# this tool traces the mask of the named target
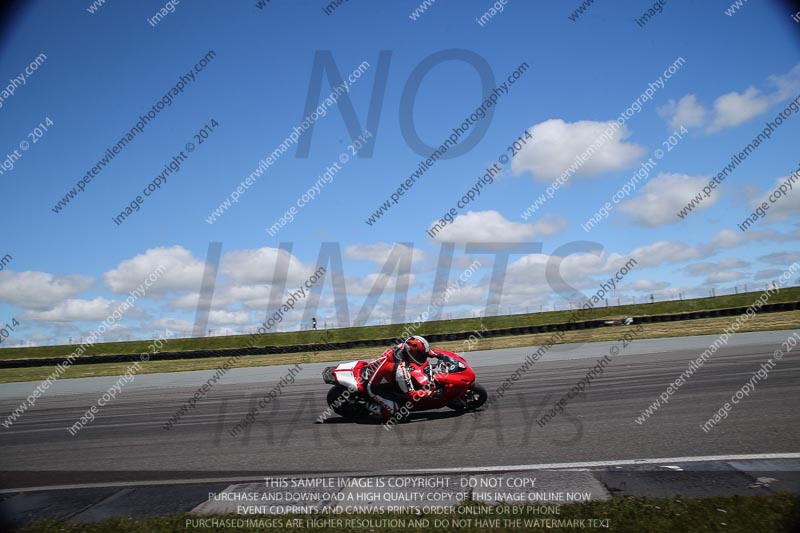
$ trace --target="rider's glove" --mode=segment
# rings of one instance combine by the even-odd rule
[[[409,391],[409,395],[411,400],[416,402],[417,401],[425,399],[432,397],[436,393],[436,389],[433,388],[429,390],[415,390]]]

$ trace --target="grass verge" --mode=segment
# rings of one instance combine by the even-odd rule
[[[515,531],[582,533],[587,530],[610,531],[624,533],[659,532],[713,532],[772,533],[800,531],[800,498],[796,495],[779,494],[752,496],[714,497],[692,499],[674,498],[666,499],[616,498],[608,501],[561,505],[557,514],[542,514],[542,507],[552,510],[553,506],[504,506],[470,505],[471,509],[457,508],[455,514],[422,514],[396,513],[320,515],[191,516],[187,515],[142,519],[113,519],[91,525],[74,525],[56,521],[45,521],[25,529],[25,533],[59,533],[64,532],[109,533],[215,531],[243,532],[273,530],[278,531],[305,531],[310,530],[340,532],[357,530],[395,532],[457,530],[463,533],[486,531],[500,532]],[[261,527],[247,527],[247,519],[255,521],[263,520]],[[211,525],[219,520],[217,528]]]
[[[248,356],[239,358],[232,366],[236,368],[315,362],[334,362],[359,359],[374,359],[382,352],[381,348],[364,347],[346,350]],[[641,324],[642,330],[635,334],[636,339],[688,336],[720,333],[734,321],[736,317],[718,317],[688,321]],[[482,338],[470,344],[466,341],[449,341],[435,343],[435,347],[457,352],[533,346],[538,346],[552,337],[552,333],[487,338]],[[228,361],[227,357],[191,359],[146,362],[141,365],[140,374],[214,369]],[[739,332],[800,329],[800,310],[757,315],[746,323]],[[569,331],[564,334],[563,343],[582,343],[618,340],[627,332],[637,327],[614,326],[605,328]],[[124,373],[131,363],[104,363],[70,366],[60,379],[105,376],[117,376]],[[53,371],[53,367],[22,368],[0,369],[0,383],[43,380]],[[422,330],[421,334],[426,334],[428,330]]]

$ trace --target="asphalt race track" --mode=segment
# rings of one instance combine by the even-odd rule
[[[700,427],[772,356],[791,331],[736,334],[649,420],[640,426],[633,421],[716,337],[710,336],[634,341],[624,348],[621,342],[557,346],[516,381],[502,399],[476,417],[445,411],[415,414],[411,422],[388,431],[379,423],[354,423],[334,417],[323,424],[315,422],[325,408],[327,386],[319,377],[325,364],[307,364],[278,400],[267,406],[250,428],[234,438],[227,433],[287,372],[288,366],[232,370],[169,431],[162,426],[213,372],[209,371],[137,376],[116,400],[102,408],[96,420],[72,437],[67,430],[117,378],[94,378],[60,381],[9,429],[0,428],[2,488],[111,481],[173,479],[221,479],[245,476],[331,472],[365,473],[391,469],[426,469],[738,454],[788,453],[800,451],[799,399],[800,363],[795,353],[788,353],[719,426],[705,434]],[[527,348],[468,353],[482,383],[492,394],[533,350]],[[584,395],[569,401],[566,412],[540,428],[535,422],[602,358],[615,348],[620,351]],[[29,394],[36,383],[19,383],[0,386],[0,405],[3,419]]]

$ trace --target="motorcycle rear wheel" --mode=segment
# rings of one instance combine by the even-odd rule
[[[337,414],[346,418],[360,418],[368,416],[369,412],[367,408],[359,402],[356,393],[350,391],[347,387],[340,385],[334,385],[328,392],[326,398],[329,407]]]
[[[347,405],[348,403],[346,394],[349,388],[339,385],[334,385],[328,392],[326,398],[329,407],[337,414],[345,417],[349,416]]]

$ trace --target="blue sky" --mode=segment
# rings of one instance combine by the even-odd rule
[[[613,298],[696,296],[762,287],[799,258],[798,193],[790,192],[745,234],[735,227],[752,212],[753,204],[799,167],[800,118],[790,117],[684,220],[675,214],[800,92],[799,26],[782,2],[749,2],[731,17],[724,13],[730,2],[670,2],[642,28],[635,23],[648,6],[639,2],[595,2],[573,22],[568,17],[580,2],[536,3],[511,0],[481,28],[475,21],[494,3],[436,1],[414,21],[409,16],[420,2],[346,2],[326,16],[323,2],[271,0],[262,10],[251,2],[182,1],[153,28],[147,21],[165,2],[109,0],[90,14],[90,1],[32,1],[6,29],[0,61],[0,91],[42,53],[47,58],[0,107],[0,156],[11,154],[46,117],[54,123],[3,175],[1,256],[12,256],[0,274],[0,322],[16,317],[22,323],[5,345],[51,344],[85,336],[161,263],[169,270],[105,339],[146,338],[165,326],[189,335],[209,241],[223,242],[222,259],[209,327],[217,334],[253,330],[263,319],[271,286],[279,242],[293,242],[287,287],[298,286],[315,270],[321,242],[339,242],[353,320],[395,243],[414,243],[407,316],[411,320],[429,304],[441,241],[457,242],[451,280],[476,257],[484,265],[444,311],[463,317],[484,311],[493,257],[465,254],[465,242],[541,242],[541,253],[511,256],[500,312],[570,305],[545,282],[543,266],[557,249],[574,241],[594,240],[603,254],[574,253],[561,265],[565,279],[588,296],[630,256],[641,264],[626,277]],[[266,231],[352,142],[338,105],[316,121],[307,159],[292,146],[212,225],[205,220],[302,121],[316,53],[329,50],[344,77],[365,60],[370,66],[347,93],[363,128],[378,75],[380,50],[392,52],[372,157],[351,159],[315,199],[273,238]],[[411,72],[431,54],[450,49],[468,49],[485,61],[499,84],[523,62],[530,67],[499,101],[478,144],[462,156],[437,162],[389,212],[371,226],[364,222],[417,167],[421,157],[405,142],[399,117],[412,115],[418,136],[430,145],[438,145],[483,101],[477,68],[462,61],[446,61],[431,69],[417,89],[413,109],[400,105]],[[678,57],[685,63],[566,184],[531,218],[521,216],[550,183]],[[216,55],[184,90],[57,215],[52,208],[101,157],[211,49]],[[433,240],[425,231],[468,190],[505,149],[527,129],[535,137],[495,181]],[[682,123],[688,131],[645,181],[589,234],[580,227]],[[212,117],[220,124],[166,183],[119,227],[112,221]],[[392,320],[393,276],[368,323]],[[330,280],[324,281],[318,318],[332,324],[336,321]],[[297,329],[302,312],[290,313],[279,329]],[[322,98],[331,90],[325,77]]]

